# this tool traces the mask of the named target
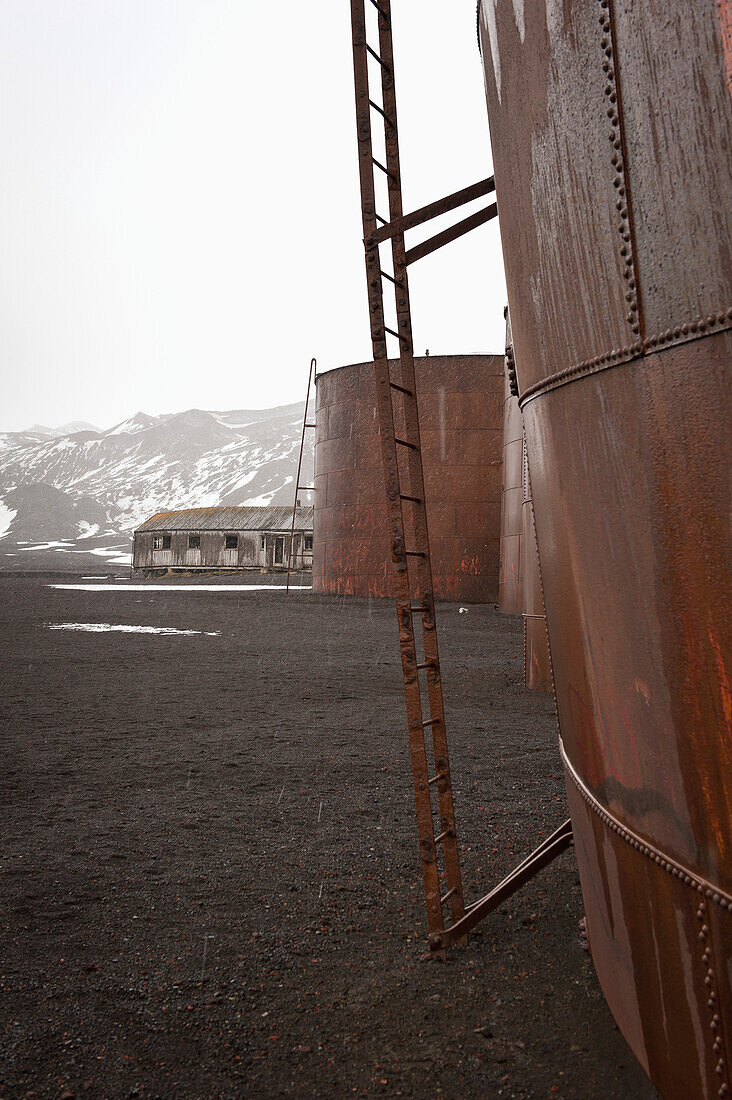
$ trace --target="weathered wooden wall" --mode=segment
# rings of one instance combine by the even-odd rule
[[[134,538],[133,567],[137,569],[265,569],[287,568],[287,553],[290,538],[288,533],[243,531],[233,532],[207,531],[137,531]],[[305,533],[296,531],[294,539],[293,569],[312,568],[312,550],[304,550]],[[171,545],[169,550],[153,550],[153,539],[170,533]],[[238,536],[238,548],[229,550],[225,549],[225,537],[228,532]],[[200,537],[200,549],[188,549],[190,535]],[[281,539],[282,561],[278,561],[277,541]]]

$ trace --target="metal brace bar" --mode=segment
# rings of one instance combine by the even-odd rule
[[[367,246],[371,247],[430,220],[490,193],[495,190],[494,176],[486,179],[427,205],[393,222],[389,222],[370,236],[365,242]]]
[[[571,820],[568,819],[562,826],[547,838],[519,865],[483,898],[468,907],[464,917],[447,929],[430,935],[430,945],[433,950],[444,948],[462,939],[473,927],[507,900],[518,890],[573,843]]]
[[[497,204],[493,203],[484,209],[457,223],[448,229],[409,249],[406,253],[405,261],[408,265],[435,251],[439,248],[455,240],[497,216]]]

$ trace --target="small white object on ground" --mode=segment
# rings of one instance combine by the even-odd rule
[[[460,614],[469,612],[468,611],[468,608],[462,606],[459,608],[459,612]]]

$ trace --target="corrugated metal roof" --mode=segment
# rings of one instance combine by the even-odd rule
[[[258,531],[290,531],[292,523],[292,508],[284,506],[256,507],[216,507],[159,512],[138,527],[136,531],[202,531],[206,530],[235,531],[253,530]],[[309,531],[313,529],[314,507],[301,507],[296,510],[295,528],[299,531]]]

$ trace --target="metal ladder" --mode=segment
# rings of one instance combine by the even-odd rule
[[[313,357],[310,362],[300,446],[295,484],[291,528],[289,546],[286,585],[286,591],[289,592],[291,571],[294,543],[294,536],[299,495],[300,490],[315,492],[314,486],[303,486],[300,482],[305,436],[306,429],[313,429],[317,426],[312,422],[308,422],[308,414],[312,384],[317,375],[317,360]]]
[[[420,438],[407,270],[407,266],[497,216],[495,202],[407,250],[404,232],[495,190],[493,176],[408,214],[403,214],[395,90],[390,0],[351,0],[351,11],[359,166],[367,287],[381,439],[410,748],[427,912],[430,951],[436,952],[464,940],[469,930],[508,898],[572,843],[571,824],[568,820],[484,897],[466,907],[464,903],[455,823],[438,650]],[[386,179],[389,220],[376,212],[376,171]],[[384,131],[384,164],[374,156],[371,125],[375,114]],[[378,51],[367,42],[366,3],[377,9]],[[386,337],[398,342],[399,377],[393,378]],[[380,103],[369,88],[369,60],[379,68]],[[384,290],[394,297],[395,325],[386,324]],[[391,272],[385,268],[379,246],[391,241]],[[435,835],[431,789],[436,788],[440,831]],[[431,734],[435,771],[429,776],[426,733]],[[415,616],[421,624],[423,660],[418,658]],[[445,927],[444,906],[449,901],[451,926]],[[444,872],[439,871],[438,845],[442,846]],[[446,881],[446,891],[441,893],[441,877]],[[396,435],[395,419],[402,434]]]
[[[448,902],[453,924],[465,915],[453,803],[438,649],[417,403],[404,230],[391,234],[392,273],[382,268],[377,224],[396,226],[403,219],[389,0],[371,1],[378,12],[379,52],[367,45],[364,0],[351,0],[359,162],[366,266],[379,426],[381,439],[408,728],[430,943],[444,930],[443,907]],[[385,130],[386,165],[373,156],[371,121],[372,110],[378,113]],[[389,222],[376,213],[375,169],[384,174],[388,182]],[[376,103],[369,90],[368,56],[374,57],[381,71],[381,104]],[[392,377],[387,347],[387,334],[399,343],[399,380]],[[385,282],[394,296],[396,329],[386,325],[384,303]],[[425,734],[430,732],[436,771],[429,775]],[[437,790],[440,830],[435,836],[431,788]],[[446,890],[442,894],[437,845],[442,846]],[[421,625],[423,660],[418,660],[415,620]],[[395,416],[399,417],[404,436],[395,435]]]

